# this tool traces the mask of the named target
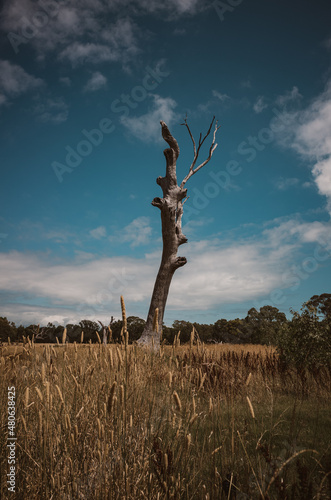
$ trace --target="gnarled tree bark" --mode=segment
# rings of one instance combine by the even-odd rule
[[[187,261],[185,257],[177,256],[179,246],[189,241],[182,232],[183,205],[187,199],[187,189],[184,187],[189,178],[209,162],[216,147],[216,133],[219,128],[216,120],[213,134],[213,138],[207,159],[197,167],[195,166],[203,143],[210,133],[215,119],[214,117],[206,134],[203,139],[200,133],[198,148],[185,118],[184,124],[187,128],[193,143],[194,157],[188,173],[179,186],[177,182],[176,164],[180,151],[177,141],[171,134],[165,122],[161,121],[162,136],[169,146],[164,152],[166,160],[166,177],[158,177],[156,181],[163,191],[163,198],[157,197],[153,199],[152,205],[159,208],[161,213],[163,248],[161,263],[156,279],[152,296],[146,324],[138,343],[151,346],[153,343],[155,349],[159,349],[165,308],[171,281],[176,269],[185,265]],[[158,311],[158,332],[153,327],[153,321],[156,308]]]

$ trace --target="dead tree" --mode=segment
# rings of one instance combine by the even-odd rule
[[[187,174],[179,186],[177,183],[176,164],[180,151],[177,141],[171,134],[165,122],[161,121],[162,137],[169,146],[164,152],[166,163],[166,177],[158,177],[156,181],[163,191],[163,198],[157,197],[153,199],[152,205],[160,209],[161,213],[163,248],[161,263],[156,279],[152,296],[146,324],[138,343],[145,345],[150,345],[154,342],[155,349],[159,347],[165,308],[171,281],[176,270],[187,263],[186,257],[177,256],[178,247],[188,241],[182,231],[182,225],[183,207],[188,198],[185,184],[191,177],[209,162],[217,146],[216,139],[216,134],[219,128],[217,121],[215,122],[212,141],[207,159],[197,166],[196,166],[201,148],[212,129],[215,120],[214,116],[207,132],[203,138],[201,132],[197,146],[186,119],[182,125],[185,125],[192,140],[194,155],[192,163]],[[158,328],[153,327],[154,313],[158,308]]]

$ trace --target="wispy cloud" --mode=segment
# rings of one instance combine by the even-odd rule
[[[125,68],[128,61],[133,60],[142,48],[139,41],[146,36],[133,19],[149,14],[170,18],[195,14],[204,7],[200,0],[171,0],[167,2],[160,2],[156,0],[114,0],[107,2],[100,0],[66,0],[65,5],[55,2],[35,2],[31,0],[5,0],[0,26],[4,32],[16,35],[23,33],[22,46],[27,43],[32,45],[36,50],[39,59],[44,59],[49,52],[57,52],[62,60],[68,60],[74,65],[88,62],[92,64],[104,61],[120,61]],[[43,26],[35,26],[33,21],[36,14],[43,16],[44,22]],[[28,30],[29,36],[24,37],[25,30]]]
[[[68,106],[62,97],[56,98],[43,98],[37,97],[38,102],[35,106],[33,110],[34,114],[37,116],[38,120],[45,123],[50,122],[56,124],[64,123],[67,119],[69,114],[69,110]]]
[[[294,86],[293,87],[290,91],[285,92],[284,94],[280,95],[276,98],[275,104],[279,107],[287,107],[285,106],[291,103],[297,103],[302,97],[302,96],[299,91],[298,87]]]
[[[220,100],[222,102],[229,100],[230,98],[227,94],[223,94],[216,90],[213,90],[212,92],[213,96]]]
[[[146,142],[155,141],[159,141],[161,136],[160,129],[157,125],[161,120],[165,121],[169,127],[178,117],[177,113],[174,111],[177,105],[176,101],[168,96],[164,98],[158,95],[154,94],[152,95],[153,102],[150,111],[144,115],[133,117],[122,117],[121,122],[130,132],[132,134],[139,139]]]
[[[91,77],[87,82],[83,90],[86,92],[93,92],[106,87],[107,83],[107,78],[100,72],[98,71],[93,73]]]
[[[300,182],[298,178],[287,178],[281,177],[275,181],[275,184],[276,188],[282,191],[284,191],[294,186],[297,186]]]
[[[71,83],[71,79],[68,77],[60,77],[59,80],[59,82],[63,85],[67,87],[70,87],[72,82]]]
[[[104,226],[100,226],[94,229],[89,231],[89,234],[93,237],[91,238],[100,239],[106,236],[106,229]]]
[[[43,84],[43,80],[35,77],[29,74],[21,67],[6,60],[0,60],[0,104],[4,104],[10,99],[18,96],[30,90],[40,88]]]
[[[118,51],[112,50],[112,48],[105,44],[96,43],[92,43],[74,42],[63,50],[59,55],[59,59],[68,59],[74,67],[80,64],[87,63],[98,64],[107,61],[118,61],[120,58],[120,54]]]
[[[258,114],[268,107],[268,105],[265,100],[265,97],[263,96],[259,96],[253,106],[254,111]]]
[[[248,79],[244,80],[240,83],[240,85],[242,88],[246,88],[247,89],[252,87],[251,81]]]

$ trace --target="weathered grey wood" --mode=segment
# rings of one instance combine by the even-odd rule
[[[187,261],[185,257],[177,256],[179,246],[189,241],[182,232],[183,205],[187,199],[187,191],[184,187],[189,178],[209,162],[217,145],[215,141],[218,128],[216,120],[212,143],[207,159],[197,167],[195,167],[202,144],[210,133],[215,117],[214,117],[204,138],[200,135],[198,148],[185,118],[184,124],[187,128],[193,143],[194,157],[188,173],[179,186],[177,182],[176,163],[180,150],[177,141],[171,134],[165,122],[161,121],[162,136],[169,146],[164,152],[166,160],[166,177],[158,177],[156,181],[163,191],[163,198],[157,197],[153,199],[152,205],[160,209],[161,214],[163,249],[160,267],[156,279],[146,323],[143,333],[138,342],[143,345],[154,346],[155,350],[159,348],[165,307],[172,278],[176,269],[185,265]],[[158,333],[153,328],[153,320],[156,308],[158,308]]]

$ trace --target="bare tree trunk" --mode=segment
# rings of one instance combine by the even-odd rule
[[[208,159],[198,167],[194,168],[201,147],[206,137],[209,135],[214,119],[213,120],[207,133],[202,141],[200,136],[198,148],[197,150],[193,137],[185,119],[185,124],[193,141],[194,151],[194,160],[187,175],[179,186],[177,185],[176,166],[176,162],[180,152],[178,144],[171,134],[166,124],[161,120],[162,136],[169,146],[164,152],[166,160],[166,173],[165,177],[158,177],[156,182],[159,184],[163,192],[163,198],[155,197],[152,202],[152,205],[159,208],[161,212],[163,250],[161,262],[155,283],[145,328],[138,343],[148,345],[154,344],[155,349],[159,348],[165,308],[171,281],[176,269],[185,265],[187,261],[185,257],[176,256],[180,245],[186,243],[187,239],[182,232],[182,224],[183,206],[186,200],[187,192],[184,186],[187,181],[192,175],[209,161],[214,150],[217,146],[215,139],[218,128],[216,123],[213,142],[210,150]],[[154,330],[153,325],[154,315],[157,308],[158,310],[158,333]]]

